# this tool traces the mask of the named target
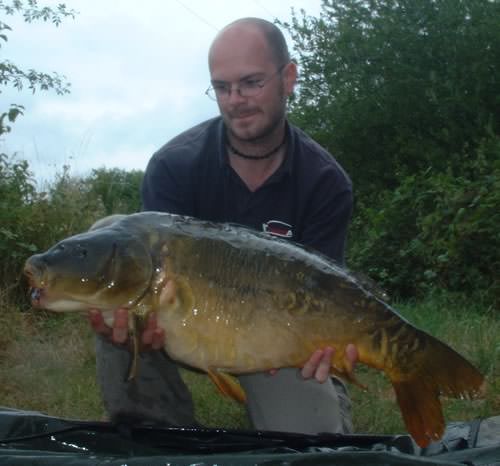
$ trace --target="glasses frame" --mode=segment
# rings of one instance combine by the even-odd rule
[[[227,92],[222,97],[217,95],[217,93],[213,85],[209,86],[206,90],[205,93],[211,100],[216,101],[225,100],[229,99],[233,91],[233,90],[237,92],[239,96],[245,98],[256,97],[261,94],[262,91],[266,84],[267,84],[284,70],[288,63],[280,66],[277,71],[272,74],[268,77],[260,81],[262,82],[255,84],[259,88],[256,94],[250,96],[246,96],[241,94],[241,83],[234,85],[229,85],[227,88]],[[211,95],[212,92],[215,95]]]

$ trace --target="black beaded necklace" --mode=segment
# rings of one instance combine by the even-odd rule
[[[277,153],[286,143],[286,133],[281,143],[270,151],[262,155],[251,155],[245,154],[239,151],[228,141],[227,143],[228,147],[232,153],[236,155],[245,159],[252,160],[261,160],[266,159]]]

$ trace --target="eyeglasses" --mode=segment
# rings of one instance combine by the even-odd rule
[[[266,84],[270,82],[275,77],[282,72],[286,65],[286,64],[279,67],[277,71],[270,76],[264,79],[248,78],[241,81],[234,88],[234,89],[240,96],[245,98],[250,97],[255,97],[259,95]],[[224,100],[228,99],[233,91],[233,88],[229,83],[221,82],[211,85],[205,92],[206,95],[213,100]]]

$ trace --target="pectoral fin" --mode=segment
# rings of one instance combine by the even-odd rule
[[[134,315],[132,319],[132,328],[131,332],[130,337],[132,344],[132,350],[131,361],[128,374],[127,381],[134,379],[137,374],[137,369],[139,349],[139,338],[138,333],[140,326],[138,317]]]
[[[216,369],[209,369],[207,372],[209,376],[212,381],[223,395],[230,397],[237,401],[241,403],[246,403],[246,395],[240,384],[238,382],[234,377],[226,373],[220,371]]]

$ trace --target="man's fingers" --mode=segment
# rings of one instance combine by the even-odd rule
[[[117,309],[114,313],[114,323],[112,333],[112,341],[117,344],[123,344],[127,342],[129,330],[128,327],[128,311],[125,309]]]
[[[103,336],[108,337],[112,334],[112,328],[106,325],[102,314],[99,310],[95,309],[90,309],[87,315],[88,320],[93,330],[97,333]]]
[[[323,354],[323,350],[319,349],[314,352],[310,359],[306,362],[301,371],[302,376],[306,379],[313,377],[317,367],[321,359]]]
[[[318,382],[323,383],[329,379],[332,359],[335,349],[331,347],[327,347],[323,349],[316,350],[301,370],[301,374],[303,378],[308,379],[314,377]]]
[[[165,334],[164,330],[157,325],[157,314],[153,311],[148,317],[141,339],[142,344],[144,347],[148,347],[155,350],[163,349],[165,342]]]
[[[358,350],[354,344],[347,344],[345,352],[347,360],[351,363],[352,367],[356,364],[359,358]]]
[[[152,349],[157,350],[164,348],[165,342],[165,333],[163,329],[158,327],[157,327],[154,332],[153,332],[151,345]]]
[[[323,383],[330,377],[331,360],[334,353],[334,349],[330,347],[324,348],[324,350],[314,375],[315,378],[318,382]]]
[[[147,319],[146,324],[142,333],[141,339],[141,343],[145,346],[150,346],[152,343],[153,339],[153,335],[156,328],[156,315],[154,312],[149,314]]]

